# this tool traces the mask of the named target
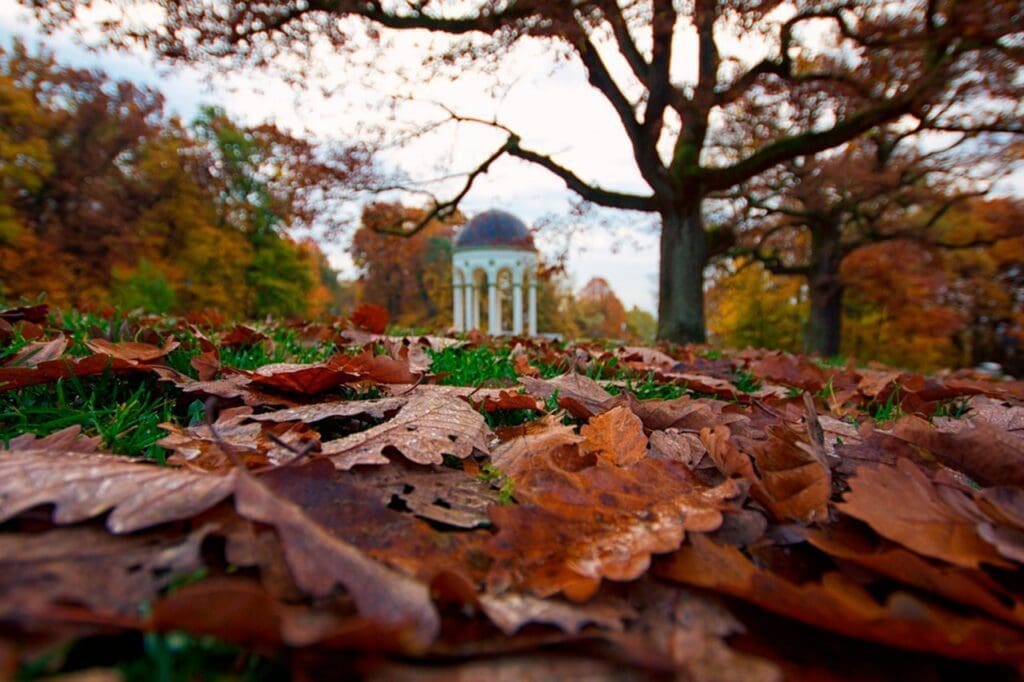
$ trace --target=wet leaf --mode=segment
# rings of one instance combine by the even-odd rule
[[[460,458],[466,458],[476,450],[482,453],[489,452],[489,431],[482,416],[463,402],[428,393],[421,396],[413,396],[389,421],[343,438],[323,443],[322,453],[332,460],[339,469],[348,469],[358,464],[386,464],[389,460],[384,455],[385,450],[394,449],[411,461],[421,464],[442,464],[445,453]]]
[[[843,512],[868,524],[880,535],[926,556],[937,558],[959,566],[975,568],[982,563],[1010,567],[993,546],[979,536],[975,526],[986,518],[968,497],[957,491],[935,486],[921,470],[908,460],[900,459],[895,467],[882,465],[875,468],[861,467],[849,482],[851,488],[837,508]]]
[[[279,495],[250,475],[240,475],[235,490],[235,506],[239,513],[247,518],[273,526],[277,530],[284,548],[286,559],[296,582],[306,593],[321,598],[332,593],[337,585],[344,586],[364,618],[389,626],[403,629],[406,645],[413,651],[422,650],[437,636],[440,627],[439,616],[431,600],[428,586],[368,558],[362,551],[321,527],[295,503]],[[331,475],[331,469],[314,475]]]
[[[14,452],[0,451],[0,521],[7,520],[30,508],[45,504],[54,504],[53,522],[57,524],[76,523],[110,511],[105,525],[112,533],[126,533],[171,521],[190,518],[222,501],[232,493],[236,474],[218,475],[171,469],[136,462],[112,455],[70,452],[58,450],[22,450]]]

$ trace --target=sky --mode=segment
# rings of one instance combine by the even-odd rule
[[[417,83],[416,69],[433,38],[421,34],[403,35],[373,64],[375,72],[360,78],[313,77],[302,92],[268,74],[237,73],[227,76],[191,68],[155,64],[148,55],[88,50],[68,32],[44,37],[30,12],[11,0],[0,0],[0,42],[6,45],[15,36],[52,50],[63,64],[100,68],[114,77],[149,84],[165,93],[168,110],[188,121],[202,104],[217,103],[246,125],[272,120],[293,131],[344,142],[359,138],[367,128],[388,119],[379,93],[389,88],[406,93],[414,100],[398,104],[398,117],[412,124],[444,118],[439,102],[469,116],[498,120],[522,134],[523,145],[552,155],[583,177],[610,188],[643,193],[644,185],[636,171],[627,142],[609,105],[587,83],[580,67],[555,61],[550,52],[535,44],[523,46],[503,66],[500,79],[504,86],[496,97],[488,93],[494,79],[479,73],[461,73],[457,79]],[[658,253],[657,223],[648,215],[601,210],[579,217],[572,214],[573,193],[546,171],[516,159],[502,158],[480,179],[462,203],[462,211],[469,216],[492,207],[514,212],[529,225],[556,224],[556,229],[541,229],[535,237],[540,250],[550,258],[568,250],[567,269],[576,290],[594,276],[605,277],[624,304],[656,312]],[[384,152],[380,160],[414,178],[435,178],[452,171],[469,171],[501,143],[503,135],[478,124],[449,125],[432,135]],[[347,277],[356,275],[344,243],[321,242],[334,267]],[[443,199],[460,183],[437,184],[435,192]],[[328,74],[342,72],[326,54],[320,64]],[[333,96],[322,96],[321,87],[335,88]],[[388,123],[397,138],[401,128]]]

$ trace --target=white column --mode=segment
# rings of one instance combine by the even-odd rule
[[[523,276],[522,272],[513,273],[513,333],[518,336],[523,334],[523,305],[522,288]]]
[[[488,295],[488,312],[489,334],[495,336],[501,334],[501,322],[499,316],[498,292],[497,288],[496,273],[492,272],[487,273]]]
[[[453,279],[453,321],[452,325],[456,332],[460,332],[465,330],[463,316],[462,312],[464,299],[463,287]]]
[[[471,281],[464,285],[465,305],[464,317],[465,321],[465,327],[462,331],[469,331],[475,328],[475,323],[473,311],[473,306],[475,299],[475,288],[473,282]]]
[[[529,307],[528,314],[529,336],[537,336],[537,297],[536,293],[537,285],[535,278],[532,274],[528,282],[529,290],[528,295]]]
[[[473,307],[473,329],[480,329],[482,325],[480,306],[481,290],[474,286]]]

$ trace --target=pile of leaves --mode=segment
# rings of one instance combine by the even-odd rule
[[[463,679],[652,679],[733,680],[915,678],[972,675],[1013,679],[1024,656],[1024,383],[959,372],[929,378],[880,367],[858,368],[775,352],[747,351],[730,356],[691,347],[644,348],[525,339],[406,337],[385,334],[386,317],[371,307],[334,323],[219,327],[195,318],[74,318],[38,306],[0,312],[0,434],[0,678],[91,668],[144,677],[155,669],[189,678],[215,666],[237,677]],[[149,423],[112,407],[120,433],[95,403],[96,391],[146,393],[143,412],[163,417],[153,440],[123,440]],[[71,414],[71,423],[53,418],[48,409]]]

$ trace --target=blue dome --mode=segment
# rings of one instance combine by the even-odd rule
[[[512,214],[498,210],[490,210],[477,215],[462,228],[454,242],[454,248],[481,247],[496,247],[535,251],[536,250],[530,231],[522,221]]]

